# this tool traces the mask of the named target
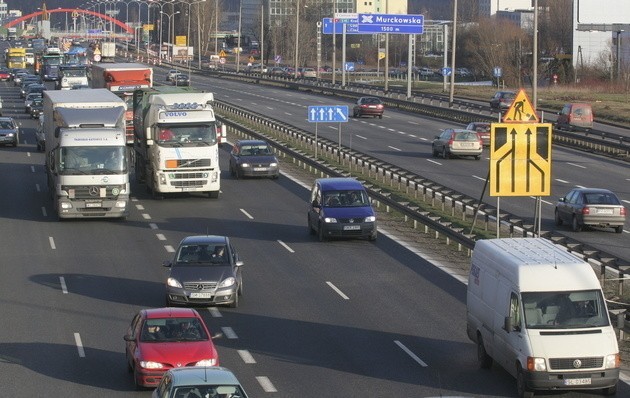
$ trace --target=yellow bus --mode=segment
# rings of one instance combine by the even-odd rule
[[[26,68],[26,48],[10,48],[7,54],[6,61],[8,68]]]

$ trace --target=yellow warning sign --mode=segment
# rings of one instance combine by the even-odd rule
[[[531,102],[522,88],[518,93],[509,109],[504,113],[502,121],[505,123],[514,123],[531,122],[529,123],[539,122],[539,119]]]
[[[227,55],[225,51],[221,50],[219,54],[220,57],[226,57],[226,55]]]
[[[248,62],[253,63],[255,60],[253,56],[251,56],[248,58]]]
[[[551,123],[525,123],[521,124],[507,123],[492,123],[491,128],[490,167],[489,185],[490,189],[490,196],[549,196],[551,183],[551,153],[552,127]]]

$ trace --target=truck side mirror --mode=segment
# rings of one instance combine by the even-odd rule
[[[509,317],[505,317],[504,322],[504,329],[509,333],[513,331],[512,318],[508,316]]]
[[[61,129],[60,127],[56,127],[54,133],[55,138],[58,138],[60,133],[60,129]]]

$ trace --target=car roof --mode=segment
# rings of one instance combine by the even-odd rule
[[[227,385],[240,385],[239,381],[231,371],[223,367],[183,367],[170,369],[169,371],[172,376],[173,386],[200,385],[207,384],[210,385],[220,384]]]
[[[239,140],[238,139],[237,144],[242,145],[266,145],[267,143],[266,141],[262,140]]]
[[[185,318],[200,317],[197,311],[191,308],[179,307],[163,307],[165,308],[143,309],[142,311],[147,319],[177,318]]]
[[[610,193],[614,194],[613,192],[607,189],[599,188],[574,188],[573,191],[578,191],[584,193]]]
[[[323,190],[348,190],[363,189],[363,185],[357,180],[352,178],[332,177],[334,178],[324,178],[316,180]]]
[[[13,118],[11,117],[0,117],[0,121],[13,121]]]
[[[221,243],[226,244],[230,241],[226,236],[208,235],[198,235],[196,236],[190,236],[186,237],[182,240],[180,244],[202,244]]]

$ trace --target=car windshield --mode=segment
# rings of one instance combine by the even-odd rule
[[[272,155],[272,152],[268,146],[263,144],[264,145],[245,145],[241,147],[240,154],[242,156],[265,156]]]
[[[229,261],[226,245],[222,244],[196,244],[192,245],[187,245],[180,247],[179,251],[176,257],[176,263],[190,264],[209,265],[217,264],[224,265],[230,262]]]
[[[147,319],[144,324],[141,332],[140,341],[158,343],[163,342],[186,341],[197,341],[208,340],[208,336],[200,322],[197,318],[161,318],[159,319]]]
[[[323,204],[327,207],[361,207],[370,205],[369,198],[366,192],[362,190],[341,190],[337,191],[329,191],[324,194]]]
[[[0,129],[5,130],[11,130],[15,128],[13,123],[10,121],[0,121]]]
[[[530,329],[556,329],[601,327],[610,325],[601,291],[597,290],[587,290],[585,291],[545,292],[532,292],[522,293],[522,298],[526,327]]]
[[[175,389],[173,397],[180,397],[203,398],[209,397],[210,398],[220,397],[221,398],[225,397],[234,398],[245,398],[246,396],[241,387],[236,385],[197,385],[195,386],[183,386],[175,387]]]
[[[381,103],[380,99],[376,98],[364,98],[362,101],[363,104],[379,104]]]

